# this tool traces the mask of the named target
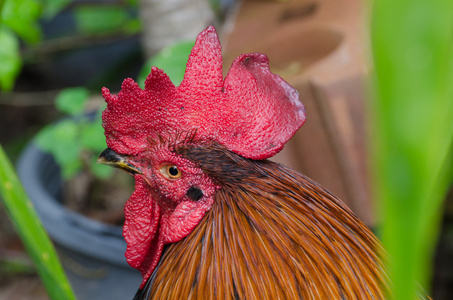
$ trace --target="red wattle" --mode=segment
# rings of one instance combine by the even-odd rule
[[[137,269],[142,273],[143,279],[142,285],[143,287],[160,260],[164,243],[158,228],[160,221],[160,208],[157,202],[152,197],[149,187],[141,177],[141,175],[136,175],[136,184],[134,192],[125,205],[125,221],[123,229],[123,235],[127,243],[127,247],[125,256],[129,265]]]

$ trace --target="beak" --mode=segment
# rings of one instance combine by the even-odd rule
[[[97,160],[98,165],[99,164],[104,164],[113,167],[121,169],[131,174],[131,175],[138,174],[143,174],[141,170],[137,167],[128,162],[128,158],[127,156],[118,154],[110,148],[106,148],[100,155]]]

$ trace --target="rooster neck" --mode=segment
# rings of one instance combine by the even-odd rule
[[[145,299],[385,299],[386,283],[379,257],[381,250],[379,243],[365,225],[340,201],[312,181],[301,174],[271,162],[256,162],[227,154],[231,156],[211,167],[206,159],[201,166],[222,184],[222,189],[217,192],[214,205],[191,234],[178,243],[169,245],[144,292]]]

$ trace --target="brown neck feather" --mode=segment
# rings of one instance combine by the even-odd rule
[[[380,254],[382,250],[380,244],[369,230],[343,203],[317,184],[301,174],[280,165],[267,161],[256,161],[245,159],[223,149],[218,145],[210,147],[178,149],[179,153],[196,162],[223,186],[216,194],[215,203],[192,233],[180,242],[169,245],[148,286],[149,299],[385,299],[387,291],[386,276],[382,269]]]

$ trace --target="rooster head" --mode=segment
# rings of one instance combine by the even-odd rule
[[[162,70],[153,67],[145,82],[143,91],[131,78],[124,80],[119,93],[113,96],[106,87],[101,91],[108,105],[103,114],[103,124],[108,147],[100,156],[99,162],[121,168],[134,175],[136,182],[135,191],[125,205],[125,221],[123,234],[127,243],[126,258],[129,264],[143,274],[142,288],[158,264],[165,244],[178,242],[192,231],[215,202],[215,192],[222,187],[192,162],[175,151],[177,145],[196,146],[216,142],[233,152],[247,158],[260,160],[276,155],[305,121],[305,110],[299,99],[299,93],[280,77],[270,72],[267,56],[257,53],[241,55],[234,60],[227,76],[223,80],[221,47],[215,28],[211,26],[199,34],[189,57],[184,78],[177,88]]]

